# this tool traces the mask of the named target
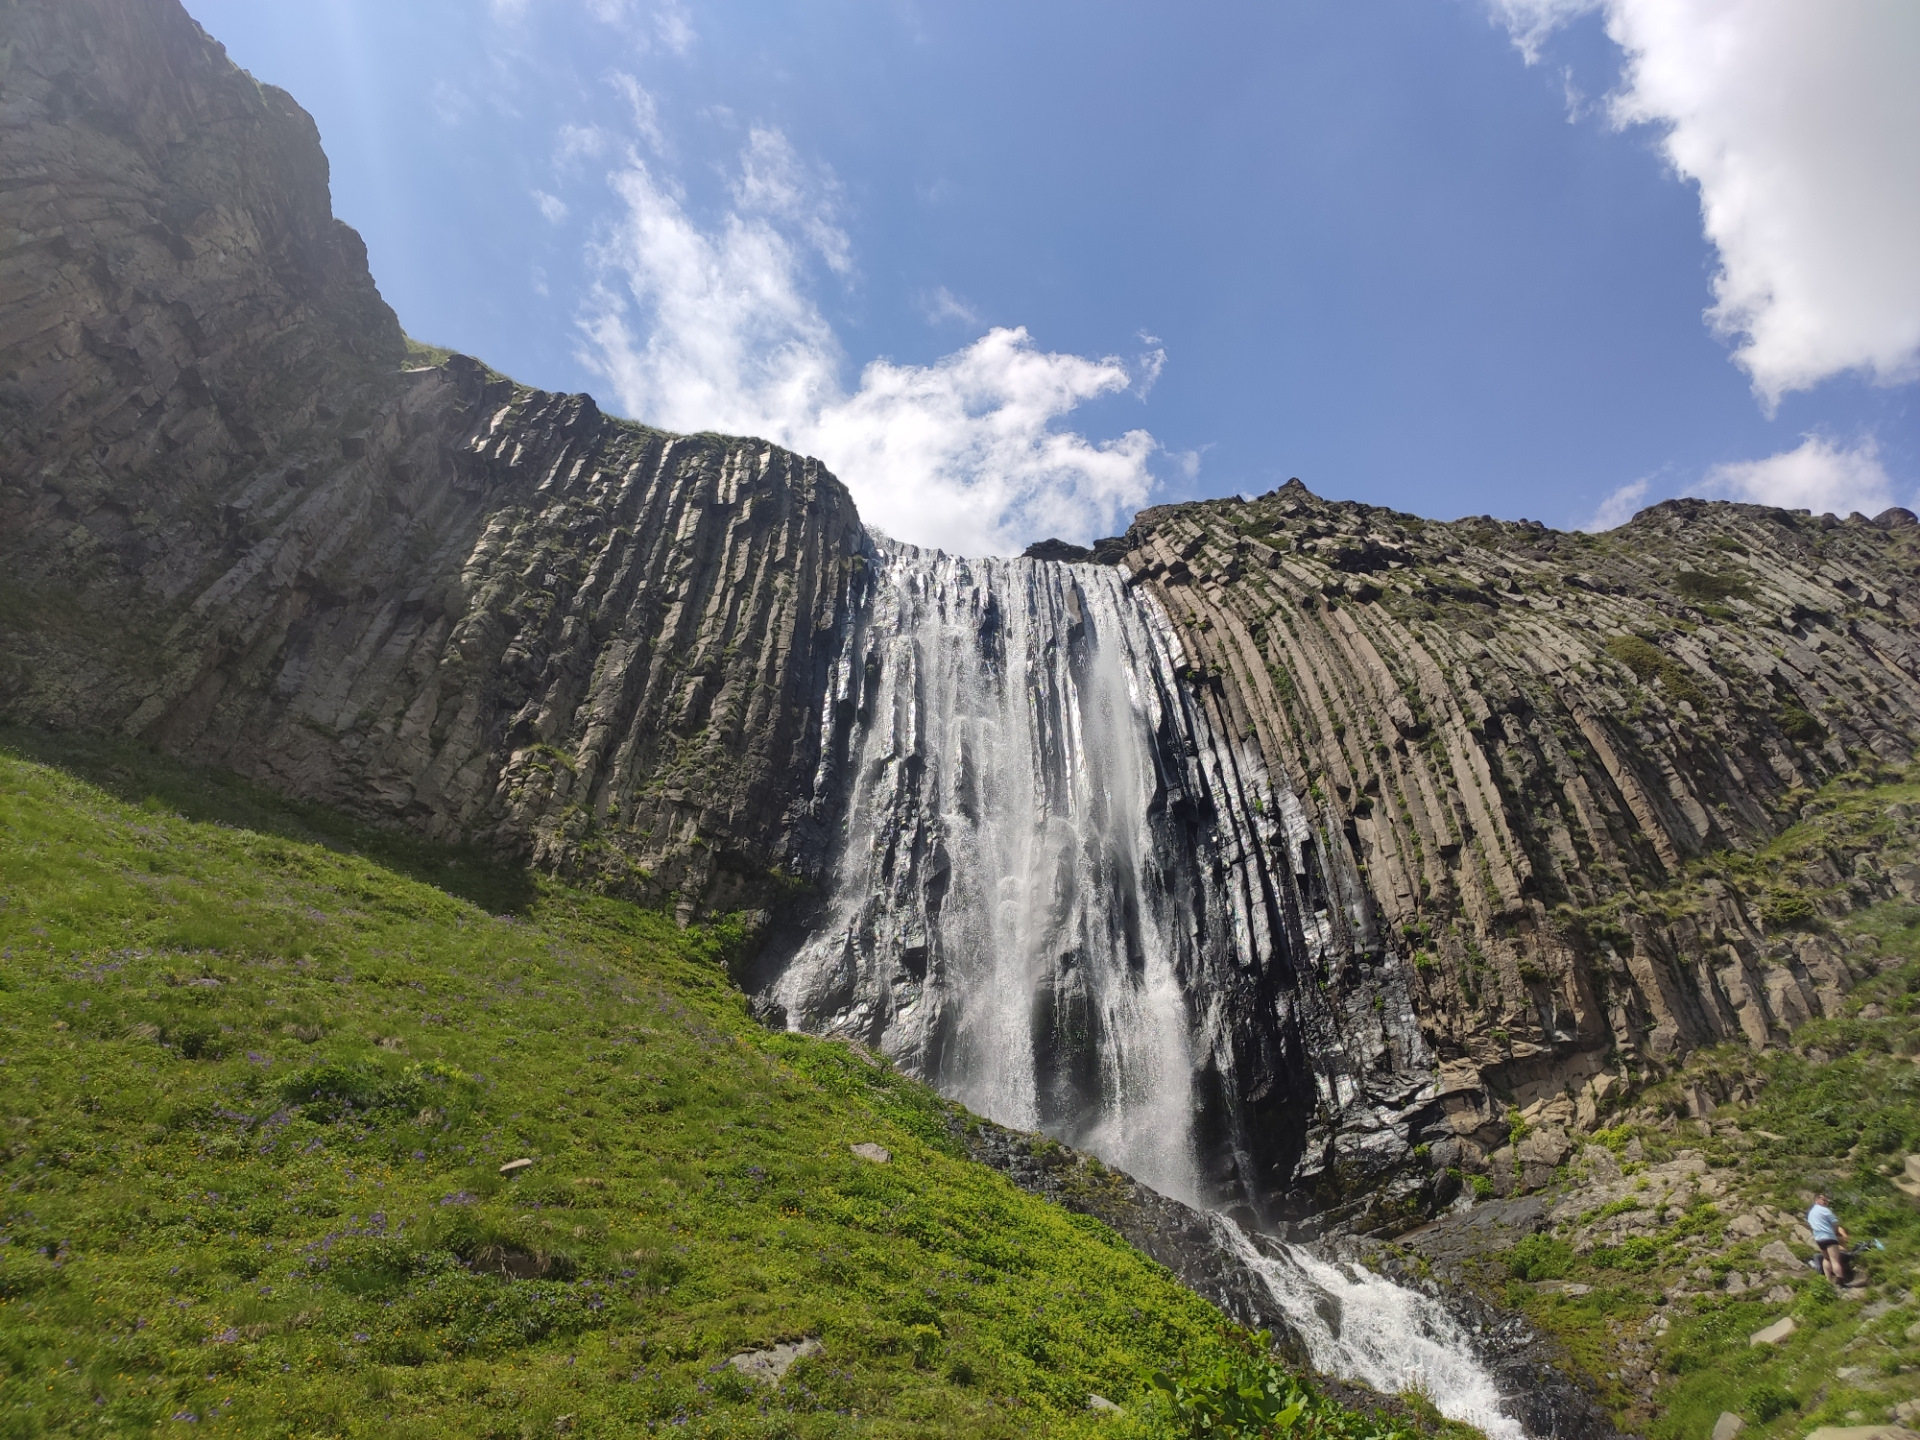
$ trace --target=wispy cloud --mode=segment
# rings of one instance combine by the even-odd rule
[[[666,139],[659,123],[657,102],[652,94],[633,75],[615,70],[609,77],[609,82],[627,103],[634,130],[656,154],[665,154]]]
[[[1599,11],[1626,60],[1623,84],[1608,108],[1616,126],[1648,124],[1663,130],[1662,149],[1675,171],[1699,187],[1704,234],[1720,255],[1708,321],[1726,337],[1769,413],[1784,395],[1854,371],[1884,385],[1920,376],[1920,178],[1920,84],[1914,83],[1914,56],[1920,53],[1920,7],[1904,0],[1488,0],[1530,64],[1554,30],[1580,14]]]
[[[569,215],[569,208],[565,202],[558,197],[540,189],[534,189],[531,193],[544,218],[556,225],[562,223]]]
[[[816,264],[842,276],[852,269],[851,244],[838,222],[839,187],[829,172],[802,162],[782,132],[761,126],[749,132],[726,213],[704,226],[691,215],[677,188],[634,150],[610,178],[621,212],[596,245],[599,286],[581,322],[585,361],[608,379],[623,409],[664,427],[757,434],[819,457],[848,485],[868,522],[903,539],[966,553],[1006,553],[1047,534],[1082,540],[1110,532],[1149,496],[1156,441],[1142,428],[1097,442],[1060,424],[1088,401],[1121,394],[1158,372],[1165,356],[1156,349],[1140,363],[1043,351],[1024,328],[994,327],[972,343],[928,365],[869,362],[850,391],[841,381],[846,356],[808,287]]]
[[[1877,443],[1870,438],[1849,448],[1818,434],[1808,434],[1797,448],[1757,460],[1728,463],[1714,467],[1707,475],[1705,487],[1708,493],[1768,505],[1843,515],[1855,510],[1871,516],[1895,504],[1893,483],[1880,460]]]
[[[1590,518],[1578,525],[1577,529],[1589,532],[1601,532],[1613,529],[1627,522],[1640,509],[1650,487],[1650,480],[1643,478],[1618,487],[1601,502]]]
[[[977,327],[980,323],[980,318],[974,309],[956,296],[946,286],[941,286],[923,299],[922,306],[923,312],[931,323],[955,322],[968,327]]]

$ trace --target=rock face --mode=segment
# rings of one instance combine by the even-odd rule
[[[1844,520],[1723,502],[1667,501],[1602,537],[1474,518],[1443,525],[1365,505],[1323,502],[1295,482],[1259,499],[1146,510],[1124,538],[1095,546],[1097,557],[1119,556],[1175,617],[1195,661],[1194,682],[1227,732],[1257,739],[1274,786],[1290,786],[1327,851],[1364,894],[1363,917],[1345,936],[1352,971],[1387,953],[1410,963],[1424,1032],[1439,1058],[1434,1158],[1476,1164],[1505,1138],[1507,1107],[1537,1107],[1569,1090],[1567,1122],[1591,1116],[1610,1061],[1658,1067],[1691,1048],[1730,1039],[1761,1045],[1834,1006],[1852,978],[1829,941],[1786,932],[1775,917],[1705,880],[1700,910],[1672,920],[1649,902],[1714,850],[1756,851],[1794,821],[1811,788],[1856,767],[1909,759],[1920,736],[1919,531],[1907,511]],[[1550,1168],[1551,1155],[1524,1154],[1520,1164]]]
[[[820,671],[865,541],[848,495],[820,466],[757,441],[671,436],[602,416],[589,398],[531,392],[459,357],[402,370],[407,344],[369,277],[358,237],[331,216],[325,163],[312,122],[289,98],[236,70],[172,0],[25,0],[7,12],[11,61],[0,90],[0,170],[12,233],[1,271],[0,706],[16,720],[117,730],[244,773],[281,790],[446,839],[480,844],[638,896],[730,909],[764,902],[768,870],[795,849]]]
[[[116,730],[377,821],[487,848],[681,911],[766,907],[829,852],[852,717],[828,702],[833,671],[871,594],[876,554],[843,487],[815,463],[756,440],[669,435],[603,416],[589,398],[529,391],[469,360],[411,349],[369,276],[359,238],[333,217],[314,124],[287,96],[237,71],[173,0],[17,0],[0,14],[0,653],[0,715],[40,725]],[[1288,1159],[1259,1183],[1285,1205],[1387,1226],[1445,1194],[1449,1168],[1487,1168],[1503,1188],[1548,1175],[1630,1079],[1723,1039],[1764,1046],[1835,1007],[1855,977],[1809,907],[1920,894],[1920,866],[1857,847],[1797,857],[1792,889],[1725,886],[1701,868],[1716,854],[1758,854],[1794,822],[1813,786],[1912,754],[1920,735],[1920,524],[1898,509],[1871,521],[1694,501],[1661,504],[1604,537],[1479,518],[1441,524],[1362,505],[1325,503],[1293,483],[1263,498],[1158,508],[1091,549],[1043,541],[1028,564],[1114,564],[1174,622],[1182,697],[1224,756],[1206,790],[1212,816],[1261,817],[1218,867],[1239,888],[1225,915],[1289,964],[1202,989],[1238,1068],[1221,1102]],[[1063,964],[1048,1034],[1074,1033],[1086,998]],[[1298,1035],[1259,1059],[1280,988]]]

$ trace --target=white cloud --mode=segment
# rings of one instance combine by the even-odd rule
[[[980,318],[974,309],[952,293],[946,286],[940,286],[930,295],[923,298],[922,309],[930,323],[937,324],[952,321],[971,328],[980,325]]]
[[[741,159],[741,173],[734,187],[735,200],[743,213],[786,222],[801,231],[831,269],[843,276],[851,271],[851,243],[836,223],[839,183],[829,174],[812,172],[801,161],[782,131],[754,126]]]
[[[1551,30],[1584,11],[1603,11],[1608,34],[1625,54],[1625,79],[1610,108],[1615,125],[1651,124],[1664,128],[1663,151],[1677,172],[1699,185],[1704,233],[1720,253],[1709,322],[1735,342],[1735,357],[1770,411],[1784,395],[1852,370],[1888,385],[1920,376],[1920,108],[1920,5],[1900,0],[1488,0],[1530,62]]]
[[[659,126],[657,104],[652,94],[633,76],[624,72],[614,71],[609,76],[609,81],[627,102],[635,129],[656,153],[663,153],[666,147],[664,134]]]
[[[569,208],[563,200],[543,190],[534,189],[531,193],[541,213],[550,223],[557,224],[563,222],[569,214]]]
[[[594,125],[577,125],[569,123],[561,126],[557,134],[554,158],[555,167],[567,172],[584,160],[602,157],[611,147],[612,140],[605,131]]]
[[[1642,478],[1619,487],[1607,496],[1589,519],[1575,528],[1589,532],[1600,532],[1613,529],[1627,522],[1641,508],[1650,486],[1649,479]]]
[[[1554,31],[1570,21],[1597,8],[1601,0],[1489,0],[1489,6],[1498,20],[1503,23],[1530,66],[1542,58],[1544,43]]]
[[[690,50],[698,38],[684,4],[671,3],[661,7],[655,14],[655,33],[662,47],[678,56],[685,56]]]
[[[1894,504],[1891,480],[1879,459],[1877,445],[1871,438],[1852,448],[1838,446],[1824,436],[1808,434],[1797,448],[1759,460],[1729,463],[1714,467],[1705,479],[1708,492],[1760,504],[1841,515],[1857,510],[1871,517]]]
[[[685,7],[678,3],[669,3],[653,9],[651,16],[651,42],[645,33],[628,29],[628,39],[643,53],[657,41],[660,47],[677,56],[686,55],[698,38]],[[642,8],[630,0],[585,0],[585,8],[592,17],[607,25],[626,29],[633,12]],[[526,0],[491,0],[497,10],[504,4],[524,7]]]
[[[780,132],[755,128],[743,154],[732,207],[711,229],[696,223],[676,193],[634,152],[610,179],[623,211],[596,249],[601,282],[582,322],[586,362],[608,378],[622,408],[664,428],[758,434],[821,459],[849,486],[866,521],[897,537],[962,553],[1007,553],[1048,534],[1081,541],[1114,531],[1152,489],[1148,460],[1158,447],[1145,429],[1097,442],[1058,424],[1086,401],[1127,392],[1137,377],[1121,360],[1042,352],[1023,328],[998,328],[929,366],[873,360],[850,393],[841,383],[844,357],[833,330],[806,290],[810,253],[841,274],[851,267],[850,245],[835,221],[836,185],[801,164]]]

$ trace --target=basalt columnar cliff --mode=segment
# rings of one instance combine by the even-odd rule
[[[1440,524],[1287,486],[1258,499],[1157,507],[1090,552],[1056,544],[957,580],[868,536],[845,489],[816,462],[754,439],[667,435],[408,343],[370,278],[360,240],[333,216],[316,129],[291,98],[240,73],[171,0],[17,0],[0,12],[0,709],[19,723],[124,734],[300,797],[694,912],[771,911],[776,945],[742,979],[908,1058],[963,1051],[961,1021],[911,1009],[930,983],[928,925],[956,881],[948,852],[917,849],[885,914],[845,903],[849,797],[877,758],[917,785],[922,751],[872,749],[873,704],[920,683],[875,640],[889,574],[963,595],[990,671],[1017,641],[1066,692],[1094,673],[1086,626],[1133,647],[1103,694],[1160,686],[1137,743],[1147,835],[1131,880],[1061,843],[1048,863],[1092,866],[1108,900],[1061,905],[1141,965],[1171,953],[1200,1037],[1101,1072],[1099,998],[1072,948],[1057,954],[1025,1036],[1042,1080],[1031,1119],[1054,1125],[1046,1086],[1145,1086],[1170,1063],[1197,1067],[1190,1093],[1211,1115],[1200,1188],[1239,1196],[1263,1222],[1332,1211],[1359,1224],[1411,1218],[1506,1143],[1508,1107],[1553,1104],[1590,1123],[1612,1088],[1720,1040],[1773,1045],[1854,983],[1846,954],[1769,897],[1696,877],[1703,857],[1757,849],[1793,820],[1810,788],[1851,770],[1910,758],[1920,737],[1920,529],[1903,510],[1869,520],[1680,500],[1597,537],[1479,518]],[[780,992],[782,976],[833,913],[878,969]],[[891,785],[889,834],[930,836],[970,810],[911,804]],[[1837,905],[1913,885],[1868,863],[1829,877]],[[1146,888],[1162,908],[1144,920],[1125,898]],[[1651,898],[1697,880],[1684,908]]]

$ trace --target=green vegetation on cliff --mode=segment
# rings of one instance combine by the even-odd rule
[[[1177,1414],[1152,1387],[1156,1370],[1180,1374],[1189,1420],[1207,1406],[1208,1376],[1244,1379],[1251,1361],[1216,1312],[1099,1224],[1028,1195],[960,1154],[961,1111],[850,1048],[760,1030],[724,978],[725,928],[682,931],[660,915],[376,833],[128,752],[68,748],[15,734],[0,760],[0,1434],[142,1434],[187,1424],[247,1434],[533,1435],[634,1433],[947,1435],[1172,1433]],[[804,1338],[820,1342],[774,1387],[725,1365],[731,1354]],[[1360,1436],[1381,1428],[1316,1399],[1292,1418],[1295,1433]],[[1094,1393],[1127,1407],[1121,1416],[1087,1410]],[[892,1155],[875,1164],[850,1149],[871,1141]]]

